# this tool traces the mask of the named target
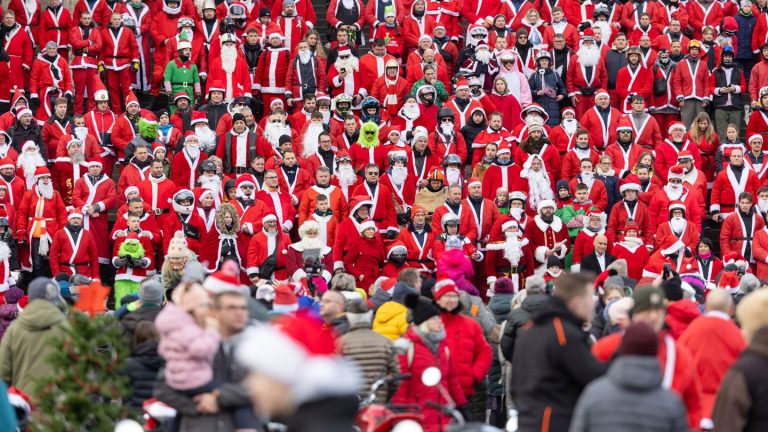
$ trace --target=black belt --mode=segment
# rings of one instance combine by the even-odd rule
[[[191,83],[183,82],[171,82],[171,85],[174,86],[179,86],[186,87],[192,85]]]
[[[496,271],[497,273],[516,274],[520,273],[522,271],[522,267],[520,266],[512,266],[510,267],[496,267]]]

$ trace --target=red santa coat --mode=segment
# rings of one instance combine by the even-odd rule
[[[593,19],[593,14],[595,6],[593,2],[581,2],[577,0],[563,0],[558,3],[563,10],[565,18],[567,16],[568,21],[572,23],[590,21]]]
[[[386,76],[382,75],[375,80],[371,94],[375,98],[381,102],[382,106],[391,118],[397,115],[398,111],[404,102],[405,97],[408,93],[408,88],[405,79],[399,76],[394,80],[389,80]],[[403,130],[403,128],[397,128],[397,130]]]
[[[88,170],[88,166],[86,162],[82,162],[78,164],[74,164],[69,157],[60,157],[55,160],[52,171],[52,179],[55,189],[60,193],[66,207],[72,206],[72,200],[75,183],[81,178],[87,174]]]
[[[302,102],[305,90],[303,86],[301,74],[299,72],[299,64],[300,60],[297,54],[290,63],[286,73],[285,85],[286,91],[286,97],[292,98]],[[316,57],[311,56],[310,61],[315,80],[318,90],[326,89],[327,85],[325,69]],[[290,123],[296,128],[300,130],[303,125],[293,121]],[[310,120],[307,117],[305,121]],[[303,110],[298,112],[304,113]],[[293,116],[296,116],[296,111]]]
[[[442,106],[449,108],[454,114],[454,124],[457,130],[460,130],[470,121],[473,110],[479,109],[485,112],[485,110],[482,103],[470,97],[470,101],[463,110],[458,105],[454,97],[452,97]]]
[[[345,217],[338,225],[336,232],[336,236],[333,242],[334,266],[334,270],[345,268],[344,263],[344,257],[347,253],[348,246],[352,240],[360,236],[359,229],[359,224],[355,218],[350,216],[351,217]]]
[[[196,184],[199,171],[199,167],[202,162],[208,159],[206,152],[200,152],[200,155],[193,161],[185,150],[177,152],[172,159],[171,181],[178,187],[183,188],[193,189]]]
[[[350,241],[347,252],[343,259],[345,271],[354,276],[357,285],[366,289],[379,277],[385,258],[385,249],[380,237],[376,236],[372,239],[364,238],[359,234]]]
[[[743,192],[750,192],[753,197],[757,196],[757,189],[761,186],[755,172],[744,167],[740,179],[737,179],[729,163],[716,177],[712,189],[710,211],[715,212],[728,213],[733,212],[735,207],[738,203],[738,195]]]
[[[57,89],[64,95],[73,95],[73,86],[72,79],[67,61],[62,57],[57,55],[53,62],[48,61],[44,56],[40,55],[34,60],[30,80],[30,95],[32,98],[39,97],[40,103],[36,115],[37,119],[43,119],[48,118],[54,113],[50,103],[50,97],[60,94],[54,90]]]
[[[120,247],[127,237],[123,236],[116,239],[113,246],[112,257],[112,263],[117,268],[115,278],[115,280],[128,280],[139,283],[143,281],[146,277],[155,273],[156,264],[155,262],[152,244],[149,236],[144,231],[140,231],[138,239],[144,250],[145,254],[144,258],[149,259],[149,264],[146,268],[138,267],[119,266],[115,265],[115,259],[119,258],[119,251]]]
[[[577,235],[573,245],[572,264],[571,271],[578,271],[582,258],[594,252],[594,239],[597,234],[605,234],[605,229],[597,233],[591,231],[584,227]],[[609,241],[609,247],[611,245]]]
[[[487,144],[494,143],[499,147],[503,142],[509,144],[513,155],[518,147],[514,143],[512,135],[508,130],[503,128],[498,131],[495,131],[489,127],[487,127],[476,136],[472,144],[473,152],[473,157],[471,163],[474,166],[482,160]]]
[[[301,201],[305,191],[312,186],[315,182],[313,177],[308,170],[297,166],[297,171],[291,183],[288,176],[285,172],[283,164],[275,169],[278,174],[278,183],[281,191],[285,191],[299,202]]]
[[[10,182],[7,181],[0,176],[0,185],[5,185],[7,188],[7,192],[5,202],[9,203],[13,208],[17,209],[26,191],[26,183],[24,179],[16,175]]]
[[[136,37],[140,63],[142,67],[136,74],[132,87],[135,89],[146,91],[149,87],[152,73],[149,66],[150,62],[150,28],[152,20],[149,6],[145,4],[140,8],[126,7],[126,13],[133,18],[136,23],[137,29],[137,33]],[[204,53],[200,54],[193,54],[194,60],[202,60],[199,69],[201,76],[205,76],[207,69],[202,69],[205,65],[205,58]],[[195,33],[192,40],[193,48],[193,53],[198,45],[203,45],[201,38]]]
[[[397,220],[393,197],[394,193],[385,185],[379,182],[373,194],[367,183],[364,181],[356,187],[352,193],[352,196],[359,196],[363,195],[368,196],[373,203],[373,208],[371,209],[370,216],[376,224],[380,232],[385,232],[389,229],[398,230]]]
[[[222,254],[221,250],[226,241],[233,241],[235,250],[234,252],[240,267],[240,282],[250,284],[247,272],[247,257],[249,244],[244,235],[239,234],[235,235],[222,234],[215,225],[205,239],[201,251],[201,256],[199,261],[206,263],[206,271],[213,272],[218,270],[222,262]]]
[[[275,214],[278,219],[278,225],[289,230],[293,227],[296,216],[296,210],[291,201],[290,196],[288,193],[281,190],[277,191],[268,191],[266,187],[256,193],[256,199],[264,202],[267,206],[267,208],[271,214]]]
[[[402,184],[399,186],[393,183],[390,174],[386,173],[380,177],[380,182],[393,192],[393,197],[398,206],[402,209],[403,212],[414,203],[416,195],[416,178],[412,175],[408,175]]]
[[[768,158],[768,152],[761,152],[763,159],[762,164],[753,163],[749,156],[750,152],[744,153],[744,164],[757,174],[758,180],[761,185],[765,182],[768,177]]]
[[[715,29],[722,21],[724,16],[723,13],[723,9],[720,2],[711,2],[706,6],[695,0],[687,2],[688,23],[693,30],[694,39],[702,40],[702,30],[704,26],[711,26]]]
[[[68,9],[62,6],[55,12],[49,7],[44,10],[41,15],[39,33],[39,37],[37,41],[40,46],[44,46],[47,42],[52,41],[56,43],[60,49],[67,49],[69,46],[69,31],[73,24],[72,17]]]
[[[463,137],[460,133],[454,132],[453,136],[448,136],[442,133],[439,129],[435,129],[434,133],[430,133],[428,140],[428,146],[433,154],[440,160],[444,159],[448,154],[457,154],[463,163],[467,163],[467,149],[465,141]]]
[[[727,314],[717,311],[711,311],[693,320],[676,342],[688,349],[691,354],[701,387],[702,414],[706,418],[711,418],[717,392],[726,373],[745,348],[746,344],[740,330]]]
[[[252,88],[265,94],[272,94],[284,96],[286,92],[286,78],[289,67],[290,59],[290,51],[286,48],[281,47],[276,49],[269,48],[262,52],[259,58],[258,65],[254,73],[253,84]]]
[[[646,245],[653,245],[654,241],[653,238],[656,226],[652,224],[652,218],[646,205],[638,200],[633,209],[630,209],[629,205],[623,200],[614,204],[609,216],[606,231],[609,242],[611,244],[621,241],[624,236],[624,228],[627,222],[631,219],[637,224],[641,231],[638,235]]]
[[[197,212],[193,211],[185,217],[173,210],[168,213],[158,216],[158,224],[162,233],[163,251],[163,255],[167,254],[169,244],[177,231],[183,231],[188,244],[189,249],[196,254],[200,254],[201,246],[204,242],[204,236],[206,229],[205,223],[201,217]],[[190,235],[184,228],[185,224],[189,226],[191,231],[196,231],[195,235]]]
[[[756,271],[755,275],[760,279],[763,280],[768,277],[768,228],[764,227],[763,229],[757,231],[754,236],[752,247],[752,252],[756,262]]]
[[[576,27],[572,24],[563,20],[559,23],[554,23],[544,28],[543,35],[543,43],[548,47],[553,47],[554,34],[562,34],[565,39],[566,46],[572,49],[575,49],[579,47],[579,33]]]
[[[555,254],[558,258],[563,259],[570,249],[570,240],[567,227],[562,222],[559,218],[555,216],[553,221],[550,225],[543,221],[539,215],[535,215],[533,222],[526,227],[526,234],[530,240],[535,260],[538,267],[537,271],[543,271],[546,267],[547,258],[545,254],[547,250],[554,249],[556,245],[561,244],[562,246]]]
[[[520,146],[513,154],[513,156],[515,163],[522,167],[530,159],[535,155],[542,161],[543,167],[548,174],[554,190],[555,180],[561,178],[560,174],[561,170],[561,161],[560,154],[554,146],[549,144],[544,144],[537,154],[525,152]],[[525,185],[526,191],[528,186],[526,180]]]
[[[634,240],[625,239],[624,241],[618,243],[614,243],[611,254],[617,259],[624,259],[627,263],[627,276],[638,281],[643,277],[643,268],[647,265],[649,258],[649,252],[647,248],[640,239]]]
[[[462,202],[463,211],[470,215],[470,231],[475,237],[480,247],[481,252],[485,250],[484,245],[489,241],[493,226],[502,215],[499,211],[493,200],[483,198],[478,212],[472,204],[468,196]]]
[[[690,152],[694,159],[694,165],[697,169],[701,169],[702,165],[702,160],[700,152],[696,144],[689,140],[685,140],[679,149],[669,139],[665,139],[660,145],[656,147],[656,158],[654,171],[660,178],[662,182],[666,183],[669,170],[672,166],[677,165],[678,157],[679,153],[686,150]]]
[[[594,167],[598,163],[600,155],[591,146],[586,155],[584,155],[582,151],[576,151],[575,147],[567,152],[563,158],[559,178],[569,180],[577,176],[580,172],[580,167],[581,159],[588,157],[592,162]],[[611,146],[619,146],[614,143],[609,146],[609,150]],[[615,163],[614,159],[614,169],[616,169]],[[606,149],[606,154],[608,153],[608,149]]]
[[[287,248],[291,243],[290,239],[286,233],[279,232],[274,236],[269,236],[262,230],[254,235],[252,240],[249,245],[246,259],[247,265],[247,275],[259,275],[260,268],[267,259],[273,254],[276,256],[276,265],[272,277],[277,280],[286,280],[289,276],[286,269]]]
[[[433,16],[425,14],[420,18],[415,18],[412,13],[404,16],[401,27],[401,31],[405,39],[405,52],[409,52],[418,47],[418,39],[423,35],[432,35],[435,21]],[[454,57],[454,63],[457,58]]]
[[[370,52],[360,57],[359,62],[359,72],[364,83],[368,83],[371,85],[380,77],[385,75],[385,66],[388,61],[396,59],[393,55],[386,53],[384,56],[380,57],[375,56],[372,52]]]
[[[749,137],[756,134],[761,135],[764,140],[768,140],[768,110],[758,108],[751,113],[747,123],[746,137]]]
[[[52,199],[46,199],[38,194],[37,187],[33,188],[25,193],[17,209],[16,216],[16,228],[18,238],[24,238],[30,246],[35,232],[39,231],[41,237],[46,236],[50,242],[55,233],[67,223],[67,211],[59,193],[54,190]],[[32,265],[29,247],[20,248],[19,258],[22,270],[31,271]]]
[[[117,117],[112,128],[111,142],[115,148],[118,161],[124,161],[125,154],[125,150],[128,144],[136,135],[136,131],[130,121],[127,117],[127,113],[124,113]]]
[[[664,32],[673,18],[678,19],[681,23],[681,28],[686,28],[688,25],[688,14],[684,4],[674,8],[673,10],[671,6],[666,6],[660,3],[659,7],[655,8],[654,14],[652,17],[652,25],[660,32]],[[687,48],[687,42],[682,46]]]
[[[447,35],[452,38],[455,38],[459,36],[461,32],[461,28],[459,24],[460,11],[461,7],[461,2],[454,0],[439,1],[435,0],[428,0],[427,3],[426,14],[433,17],[435,21],[443,23],[446,28]]]
[[[524,287],[524,281],[526,277],[533,275],[535,268],[534,258],[529,245],[529,240],[523,236],[518,240],[521,246],[520,251],[521,256],[517,262],[512,262],[506,255],[507,241],[494,242],[487,245],[487,251],[485,252],[484,267],[487,278],[486,280],[488,284],[494,283],[499,277],[509,277],[512,281],[516,292]]]
[[[92,16],[93,22],[100,26],[106,25],[109,21],[111,15],[111,11],[107,5],[105,0],[96,0],[95,4],[91,7],[86,0],[78,0],[73,10],[72,17],[79,23],[80,16],[84,12],[89,12]]]
[[[132,162],[127,164],[120,175],[118,183],[118,196],[124,196],[125,189],[129,186],[134,185],[138,185],[148,177],[150,172],[150,167],[149,163],[144,169],[138,167],[135,163]]]
[[[594,100],[594,96],[582,96],[580,88],[591,88],[595,90],[607,87],[607,71],[603,62],[599,62],[593,68],[591,79],[587,81],[585,67],[581,65],[577,55],[571,56],[570,66],[567,70],[566,83],[566,88],[569,97],[577,96],[580,102],[577,106],[577,119],[581,119],[582,114],[586,112],[591,105],[592,107]]]
[[[281,14],[277,16],[275,22],[280,27],[282,35],[284,35],[283,46],[289,50],[289,52],[295,52],[297,44],[303,39],[305,34],[308,29],[307,25],[302,17],[298,16],[286,16]]]
[[[656,119],[652,116],[648,114],[641,123],[642,124],[637,125],[632,117],[630,116],[633,130],[634,143],[640,146],[645,150],[653,150],[662,143],[662,137],[659,125]],[[614,159],[614,169],[616,162]],[[631,165],[633,168],[634,164]]]
[[[594,178],[592,185],[589,189],[589,194],[588,198],[600,211],[605,212],[607,209],[607,191],[605,186],[601,180]],[[575,188],[578,183],[583,183],[580,174],[569,181],[570,190],[575,192]]]
[[[580,126],[588,131],[590,136],[590,144],[598,150],[603,151],[607,146],[616,141],[618,123],[622,116],[621,112],[616,109],[612,106],[605,122],[595,106],[586,111],[581,118]],[[567,71],[570,75],[571,68]]]
[[[661,251],[664,254],[670,254],[678,251],[681,246],[686,248],[692,252],[696,250],[700,236],[700,232],[697,224],[690,221],[687,223],[683,233],[679,236],[673,232],[669,220],[666,223],[660,224],[656,230],[655,239],[656,245],[656,249]]]
[[[628,65],[620,69],[616,78],[616,93],[619,98],[619,102],[623,108],[624,113],[631,113],[631,105],[627,99],[628,95],[633,94],[639,94],[646,100],[651,100],[652,96],[653,71],[639,64],[634,70]]]
[[[3,86],[5,92],[3,98],[8,98],[13,87],[21,89],[28,88],[29,74],[31,70],[33,61],[33,43],[29,36],[25,31],[23,27],[19,25],[5,35],[4,43],[4,47],[10,59],[8,64],[9,72],[8,76],[9,82]]]
[[[316,207],[316,199],[319,194],[327,195],[329,202],[329,206],[335,219],[339,222],[348,215],[347,205],[347,201],[342,191],[338,186],[330,185],[326,188],[322,188],[316,185],[313,185],[305,190],[299,204],[298,217],[299,227],[313,214]]]
[[[765,227],[765,223],[762,217],[759,216],[758,212],[752,212],[751,219],[751,228],[748,232],[743,220],[739,214],[733,213],[726,217],[722,224],[720,232],[720,255],[724,256],[732,252],[737,252],[740,256],[745,257],[748,246],[752,252],[750,262],[754,263],[755,261],[753,246],[753,241],[756,234]]]
[[[487,169],[484,175],[482,183],[482,193],[484,198],[492,200],[496,198],[496,192],[499,188],[503,188],[508,191],[523,191],[527,193],[528,186],[527,181],[521,178],[521,164],[513,163],[507,166],[502,166],[492,163]]]
[[[39,44],[38,38],[41,9],[41,5],[39,0],[34,0],[36,4],[36,8],[31,14],[26,8],[23,0],[11,0],[8,4],[7,8],[15,13],[15,19],[18,24],[22,26],[36,44]]]
[[[555,146],[562,157],[575,146],[576,139],[575,128],[573,134],[568,134],[561,124],[551,128],[551,131],[548,136],[552,144]]]
[[[108,212],[114,208],[116,203],[115,184],[107,175],[103,175],[96,183],[92,183],[88,176],[83,176],[76,181],[72,197],[72,205],[77,208],[82,208],[84,214],[83,227],[92,234],[94,238],[104,239],[96,242],[96,245],[99,263],[106,264],[110,263],[111,254],[109,238],[108,221]],[[94,215],[88,215],[87,212],[89,208],[94,208]]]
[[[130,67],[132,62],[139,62],[139,57],[138,46],[134,33],[129,29],[121,26],[116,36],[109,28],[102,29],[102,39],[103,43],[101,53],[105,68],[112,71],[120,71]]]
[[[41,133],[42,135],[42,140],[46,148],[46,154],[49,163],[53,162],[57,156],[57,148],[63,135],[67,135],[71,128],[72,124],[67,117],[63,124],[56,120],[55,117],[51,117],[43,124]],[[16,160],[17,156],[11,160]]]
[[[634,143],[630,145],[628,150],[626,150],[615,141],[606,148],[604,154],[611,157],[613,169],[619,174],[619,178],[626,171],[631,171],[637,163],[641,154],[645,151],[640,145]],[[593,166],[597,163],[593,161]]]
[[[159,214],[166,213],[170,210],[171,206],[170,202],[173,196],[179,188],[175,183],[164,176],[160,179],[154,179],[151,175],[147,175],[145,179],[138,184],[139,192],[142,200],[149,204],[153,211],[159,211]]]
[[[147,211],[147,206],[145,202],[144,209],[145,212],[139,217],[139,227],[142,233],[146,233],[153,247],[158,249],[162,244],[162,235],[157,221],[153,215]],[[119,233],[124,233],[127,229],[127,204],[118,209],[118,214],[122,214],[122,216],[116,218],[114,226],[109,236],[111,240],[115,241],[120,238]],[[122,211],[124,207],[126,210]]]
[[[234,70],[232,73],[225,72],[220,62],[212,62],[209,66],[207,85],[216,82],[220,82],[225,83],[225,97],[227,101],[240,96],[252,97],[251,90],[253,86],[252,81],[253,77],[251,75],[247,64],[242,56],[238,56],[236,62]],[[211,51],[208,58],[216,58]]]
[[[659,189],[653,196],[648,207],[653,222],[652,226],[660,226],[668,220],[669,210],[669,205],[672,200],[669,196],[667,191],[668,185]],[[676,200],[682,201],[686,208],[686,219],[698,225],[699,225],[704,213],[703,201],[701,197],[694,193],[690,193],[689,188],[683,187],[682,194]]]
[[[99,279],[99,256],[94,238],[92,232],[82,228],[76,240],[68,229],[64,228],[59,230],[54,234],[49,253],[49,260],[52,274],[64,273],[69,275],[80,274],[90,278],[94,278]]]
[[[409,267],[419,270],[422,274],[431,275],[435,268],[435,264],[432,258],[432,250],[435,234],[431,229],[425,230],[423,237],[423,241],[420,242],[418,237],[411,227],[407,229],[401,230],[397,239],[405,244],[407,251],[407,256],[406,261]]]
[[[83,28],[78,25],[74,25],[69,31],[68,39],[74,53],[74,57],[70,64],[71,69],[96,69],[100,52],[102,45],[102,33],[94,28],[90,29],[88,37],[84,38]],[[87,52],[81,51],[87,48]],[[100,0],[98,4],[104,3]],[[85,4],[85,1],[80,2]]]
[[[370,84],[363,82],[363,76],[359,70],[354,70],[354,69],[347,71],[346,77],[341,77],[335,64],[330,66],[327,76],[327,80],[331,89],[331,98],[335,97],[342,93],[352,96],[360,95],[366,97],[368,93],[366,87]]]
[[[710,74],[707,68],[706,62],[697,61],[695,67],[692,66],[689,59],[685,58],[677,64],[672,75],[672,89],[674,98],[679,101],[681,98],[685,100],[708,101],[710,97],[709,80],[710,82]],[[694,1],[691,3],[698,3]]]

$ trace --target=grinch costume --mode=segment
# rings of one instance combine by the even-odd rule
[[[146,277],[154,274],[154,264],[152,254],[146,257],[146,251],[152,251],[151,243],[148,236],[140,235],[143,233],[127,232],[124,236],[118,238],[114,245],[112,263],[117,268],[114,285],[115,307],[119,308],[123,297],[132,294],[136,294],[139,292],[140,284]]]

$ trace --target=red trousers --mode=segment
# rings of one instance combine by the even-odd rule
[[[153,67],[150,88],[150,95],[154,96],[158,96],[163,83],[165,69],[167,65],[168,61],[166,57],[166,44],[161,44],[160,46],[156,46],[153,57],[154,57],[154,65]]]
[[[577,95],[578,101],[574,108],[576,112],[576,117],[581,123],[583,114],[590,109],[595,105],[594,99],[595,99],[594,95],[592,96]]]
[[[130,66],[119,71],[113,70],[107,70],[107,84],[109,92],[110,102],[112,111],[117,115],[122,114],[125,99],[131,89],[131,81],[134,71]]]
[[[669,124],[670,124],[674,121],[677,121],[679,117],[677,113],[671,114],[665,114],[655,113],[651,115],[656,119],[662,136],[663,137],[667,136]]]
[[[74,113],[81,115],[86,111],[91,111],[95,109],[95,102],[93,96],[93,91],[95,79],[97,72],[96,68],[80,69],[72,69],[74,92]],[[87,109],[83,111],[83,99],[87,97]]]

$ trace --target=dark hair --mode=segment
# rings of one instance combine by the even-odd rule
[[[385,47],[387,43],[386,42],[383,38],[375,38],[373,42],[373,47]]]
[[[582,183],[578,183],[575,187],[575,191],[586,190],[587,190],[588,192],[589,188],[586,184]]]
[[[590,293],[592,290],[592,285],[594,278],[591,273],[587,272],[588,273],[566,273],[556,279],[554,283],[554,296],[558,297],[567,303],[574,298]]]
[[[329,200],[328,199],[328,197],[326,195],[322,194],[318,194],[316,198],[316,202],[325,201]]]
[[[132,346],[137,346],[138,344],[150,341],[159,341],[159,335],[154,323],[152,321],[144,320],[139,322],[134,332],[132,340]]]
[[[319,172],[323,172],[330,173],[330,169],[326,166],[320,166],[316,169],[316,173]]]
[[[740,201],[744,199],[747,199],[751,204],[753,201],[753,197],[752,193],[748,192],[744,191],[746,192],[741,192],[738,197],[738,201]]]

